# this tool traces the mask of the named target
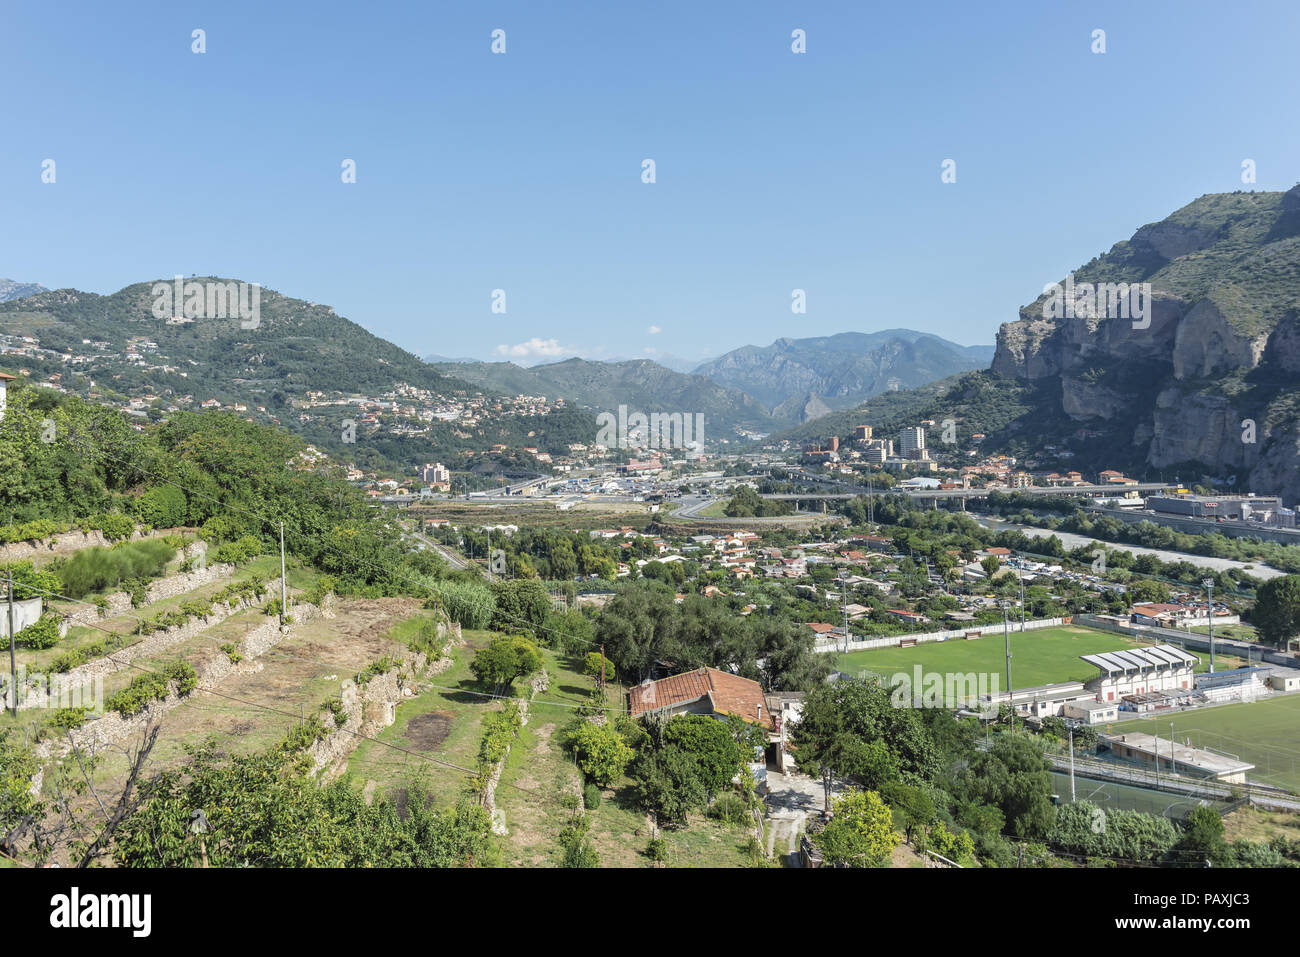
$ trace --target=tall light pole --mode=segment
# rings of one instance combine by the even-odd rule
[[[14,586],[12,568],[8,573],[7,587],[8,621],[8,630],[11,670],[12,716],[17,717],[18,690],[16,674],[15,653],[16,637],[14,623]]]
[[[849,615],[847,609],[847,577],[842,575],[841,580],[842,591],[841,598],[843,618],[844,640],[844,653],[847,654],[849,650]]]
[[[1075,771],[1073,745],[1073,737],[1074,719],[1067,719],[1067,726],[1069,742],[1070,770],[1071,800],[1074,804],[1077,800],[1075,778]]]
[[[1214,580],[1211,578],[1202,579],[1202,584],[1207,590],[1207,617],[1209,628],[1210,655],[1211,657],[1209,670],[1212,675],[1215,670],[1215,651],[1213,629],[1213,601],[1212,597]]]
[[[1009,635],[1008,601],[1003,599],[1001,604],[1004,615],[1004,632],[1006,667],[1006,676],[1008,700],[1011,711],[1011,732],[1015,734],[1015,711],[1014,698],[1011,680],[1011,653]]]

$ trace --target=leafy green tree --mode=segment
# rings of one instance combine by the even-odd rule
[[[1005,816],[1007,824],[1017,836],[1024,838],[1044,836],[1053,823],[1055,810],[1051,803],[1052,786],[1051,765],[1035,742],[1025,735],[1002,734],[996,739],[989,751],[977,753],[959,779],[967,800],[977,804],[988,804],[998,807]]]
[[[639,806],[654,815],[658,824],[685,824],[689,812],[703,807],[707,800],[705,786],[699,775],[696,763],[689,754],[674,745],[657,749],[649,748],[642,751],[632,766],[633,792]]]
[[[926,828],[936,820],[936,810],[933,802],[923,790],[897,781],[888,783],[880,793],[882,798],[892,809],[894,826],[902,830],[910,844],[915,828]]]
[[[813,835],[812,839],[822,853],[826,864],[862,867],[883,867],[888,865],[893,851],[899,842],[899,835],[894,831],[890,809],[875,792],[854,789],[835,800],[833,817],[819,833]]]
[[[495,636],[486,647],[479,649],[470,665],[470,670],[481,683],[499,690],[509,688],[515,680],[531,675],[543,667],[544,659],[541,652],[533,642],[521,636]]]
[[[551,611],[551,597],[544,584],[534,579],[512,579],[494,582],[491,587],[496,599],[496,606],[493,618],[493,627],[502,629],[535,628],[543,624]]]
[[[812,689],[805,701],[802,716],[790,733],[800,769],[822,776],[828,811],[831,786],[835,776],[853,778],[858,774],[883,773],[887,765],[865,747],[872,742],[879,742],[892,756],[899,775],[931,780],[940,770],[940,756],[916,709],[893,707],[890,690],[875,682],[844,680]]]
[[[1211,807],[1196,807],[1187,819],[1186,831],[1178,845],[1184,852],[1220,864],[1224,862],[1228,853],[1225,837],[1225,827],[1221,815]]]
[[[697,776],[708,795],[714,795],[727,788],[739,772],[747,756],[742,755],[740,745],[726,724],[710,716],[686,714],[671,717],[664,731],[664,746],[677,748],[690,757]]]
[[[1268,580],[1259,586],[1256,593],[1256,603],[1250,617],[1263,641],[1281,647],[1290,639],[1300,635],[1300,574],[1291,574]]]
[[[601,724],[583,720],[570,740],[580,768],[585,777],[602,787],[610,787],[621,778],[634,753],[609,723]]]

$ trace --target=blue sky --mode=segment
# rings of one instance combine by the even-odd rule
[[[527,362],[544,355],[701,357],[778,338],[909,326],[968,344],[992,343],[996,330],[1049,282],[1203,193],[1240,189],[1243,158],[1257,161],[1258,189],[1287,189],[1300,179],[1300,78],[1294,50],[1300,4],[1284,2],[967,3],[613,3],[323,3],[10,3],[0,33],[0,78],[5,117],[0,154],[0,277],[103,292],[181,272],[232,276],[322,303],[416,353],[485,357],[536,339],[557,346],[513,350]],[[807,314],[790,312],[792,289],[807,290]],[[492,289],[506,290],[506,315],[490,313]],[[491,31],[506,30],[506,54],[491,54]],[[793,29],[806,30],[807,54],[791,53]],[[657,183],[641,183],[642,159],[655,159]],[[342,160],[356,160],[357,183],[341,183]],[[206,30],[207,53],[191,53],[193,29]],[[41,183],[41,162],[55,159],[57,182]],[[940,182],[943,160],[956,160],[957,182]],[[1106,30],[1106,54],[1090,52],[1095,28]]]

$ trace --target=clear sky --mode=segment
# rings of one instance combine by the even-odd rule
[[[914,3],[665,2],[251,3],[9,3],[1,10],[0,277],[101,292],[178,273],[227,275],[322,303],[422,356],[552,355],[701,357],[778,338],[910,326],[967,344],[988,343],[1049,282],[1205,192],[1288,188],[1300,180],[1300,2],[1273,2],[948,2]],[[1242,185],[1242,160],[1256,160],[1258,184]],[[807,314],[791,314],[792,289],[806,290]],[[506,290],[506,315],[490,312],[492,290]],[[807,53],[792,53],[792,30],[806,30]],[[192,53],[192,30],[206,30],[206,54]],[[943,160],[956,160],[956,183],[940,182]],[[492,30],[505,30],[506,54],[492,54]],[[1106,53],[1091,53],[1093,29],[1105,29]],[[56,183],[41,183],[43,160],[55,159]],[[356,183],[341,182],[343,160],[356,160]],[[641,182],[645,158],[656,161],[656,183]]]

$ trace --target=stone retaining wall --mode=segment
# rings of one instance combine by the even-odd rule
[[[345,721],[308,749],[307,754],[312,760],[312,773],[323,772],[326,780],[336,777],[345,770],[347,759],[365,737],[372,736],[395,722],[397,703],[415,694],[412,683],[403,679],[403,673],[428,679],[449,669],[455,660],[446,652],[463,642],[459,623],[439,622],[438,638],[447,642],[443,655],[431,664],[423,652],[406,652],[398,667],[372,678],[359,690],[354,679],[344,679],[340,693]]]
[[[138,715],[126,718],[118,712],[110,712],[71,733],[71,746],[63,739],[58,753],[60,758],[70,752],[72,747],[95,751],[143,731],[148,725],[193,696],[213,688],[229,676],[289,636],[297,625],[311,622],[321,615],[320,607],[304,603],[293,607],[294,625],[282,627],[274,619],[247,632],[238,644],[237,649],[243,660],[237,665],[225,655],[217,655],[203,663],[195,689],[183,697],[171,693],[164,699],[154,701]],[[41,757],[49,757],[55,752],[48,742],[40,746],[47,749]]]
[[[36,558],[69,555],[81,549],[96,546],[108,547],[121,540],[109,541],[100,530],[83,531],[75,530],[57,534],[46,540],[15,542],[0,546],[0,563],[31,560]],[[159,538],[172,534],[181,534],[179,529],[156,529],[144,534],[138,529],[129,537],[132,541],[150,538]]]
[[[220,603],[213,604],[213,612],[206,618],[196,618],[180,626],[159,631],[144,637],[126,647],[93,660],[60,675],[51,675],[47,686],[41,681],[25,690],[18,710],[45,706],[51,692],[58,698],[68,699],[74,697],[74,690],[125,668],[135,659],[151,656],[207,630],[234,614],[253,606],[262,599],[242,600],[234,604]],[[318,615],[317,606],[302,605],[291,608],[296,620],[298,608],[313,608]],[[266,587],[278,592],[279,578]]]

